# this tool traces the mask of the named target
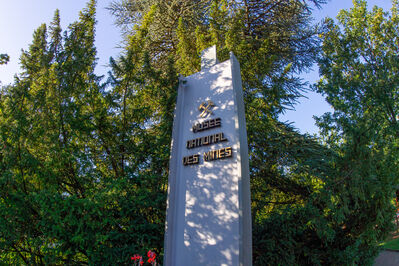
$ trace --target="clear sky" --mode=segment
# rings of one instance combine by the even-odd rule
[[[0,66],[0,80],[3,85],[12,83],[14,74],[19,72],[19,67],[18,65],[21,49],[27,49],[32,40],[33,31],[43,23],[49,24],[53,18],[54,12],[57,8],[60,10],[61,24],[64,30],[68,27],[67,26],[78,18],[79,11],[83,9],[86,4],[86,0],[1,0],[0,13],[0,53],[7,53],[10,57],[10,62],[6,65]],[[105,8],[110,4],[111,0],[98,0],[96,38],[97,55],[99,59],[96,71],[99,74],[106,74],[109,56],[117,56],[119,49],[117,48],[121,39],[119,31],[113,24],[113,18]],[[319,132],[314,124],[313,115],[320,116],[325,112],[332,111],[321,95],[314,93],[306,93],[307,99],[303,98],[293,111],[287,111],[284,115],[279,118],[283,121],[289,121],[303,133],[307,132],[311,134]],[[315,22],[327,16],[334,18],[340,9],[347,9],[353,6],[352,0],[331,0],[328,4],[323,6],[323,10],[314,10]],[[382,7],[388,11],[391,6],[391,0],[368,0],[368,6],[371,7],[375,5]],[[318,78],[318,72],[316,66],[313,72],[303,75],[303,78],[313,84]]]
[[[49,24],[52,20],[56,9],[60,10],[61,23],[63,30],[66,30],[68,25],[77,20],[79,13],[86,5],[87,0],[0,0],[0,53],[7,53],[10,57],[10,62],[4,66],[0,66],[0,80],[3,85],[12,83],[14,74],[19,72],[19,58],[21,54],[21,49],[27,49],[32,40],[33,32],[43,23]],[[113,24],[113,18],[105,8],[110,4],[111,0],[97,0],[98,4],[97,11],[96,44],[97,50],[98,64],[96,70],[98,74],[105,74],[107,71],[106,65],[108,64],[110,56],[115,56],[119,53],[117,47],[121,39],[119,31]]]

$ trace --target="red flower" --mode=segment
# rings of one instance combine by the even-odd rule
[[[150,249],[147,253],[148,258],[149,258],[147,262],[149,263],[153,263],[154,262],[156,257],[156,253],[151,251]]]
[[[151,251],[150,249],[147,253],[147,256],[152,259],[155,259],[156,255],[156,253]]]
[[[145,263],[142,261],[140,261],[140,265],[143,265]]]
[[[140,256],[136,254],[132,257],[131,256],[131,260],[135,260],[133,261],[139,260],[141,256]]]

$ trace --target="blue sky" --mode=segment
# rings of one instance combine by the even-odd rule
[[[29,44],[32,40],[33,31],[43,23],[48,24],[53,19],[54,12],[57,8],[60,10],[61,22],[63,29],[78,18],[79,11],[83,9],[86,4],[86,0],[5,0],[1,2],[0,17],[0,53],[7,53],[10,57],[10,62],[4,66],[0,66],[0,80],[3,85],[12,83],[14,74],[19,72],[18,60],[21,53],[21,49],[27,49]],[[110,56],[117,56],[119,49],[117,48],[121,39],[119,31],[113,24],[113,18],[105,8],[110,4],[111,0],[98,0],[96,39],[97,55],[99,59],[96,71],[99,74],[105,74],[107,70],[107,66]],[[331,109],[321,95],[311,92],[306,94],[307,98],[303,98],[295,108],[295,110],[287,111],[284,115],[279,118],[283,121],[289,121],[303,133],[317,133],[318,131],[314,124],[313,115],[319,116]],[[322,10],[315,10],[314,15],[316,22],[327,16],[334,18],[340,9],[347,9],[353,6],[352,0],[332,0],[326,5],[324,5]],[[387,11],[391,6],[391,0],[368,0],[368,6],[371,7],[375,5],[382,7]],[[314,70],[301,77],[313,84],[318,78],[318,72],[316,66]]]
[[[85,7],[87,1],[83,0],[8,0],[2,1],[0,12],[0,34],[1,38],[0,47],[0,53],[7,53],[10,57],[10,62],[5,66],[0,66],[0,81],[4,84],[12,83],[14,74],[19,72],[19,58],[21,54],[21,49],[27,49],[32,40],[33,31],[43,23],[49,24],[52,20],[56,9],[60,10],[61,23],[63,30],[67,29],[67,26],[78,19],[79,12]],[[113,24],[113,18],[105,8],[110,4],[111,0],[98,0],[97,16],[96,39],[97,55],[99,59],[97,69],[97,73],[102,74],[106,74],[106,67],[110,56],[116,56],[119,50],[116,48],[120,42],[121,39],[119,31]]]

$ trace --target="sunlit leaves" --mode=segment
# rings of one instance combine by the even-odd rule
[[[342,229],[335,245],[345,245],[351,253],[336,257],[343,262],[351,260],[355,263],[367,263],[372,261],[378,250],[378,241],[382,241],[392,225],[393,217],[393,208],[391,201],[397,180],[398,169],[397,152],[397,122],[395,117],[398,110],[396,96],[398,92],[397,67],[397,27],[396,2],[391,15],[376,6],[368,12],[366,1],[354,1],[353,9],[341,11],[338,16],[339,26],[331,20],[327,21],[327,30],[323,35],[323,50],[319,62],[322,78],[314,88],[324,94],[335,112],[326,114],[317,120],[327,145],[336,153],[337,157],[332,163],[331,179],[325,188],[333,192],[331,217],[335,223],[341,223]]]

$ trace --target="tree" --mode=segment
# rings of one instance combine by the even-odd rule
[[[397,27],[399,21],[397,0],[393,2],[390,14],[377,7],[368,12],[365,0],[357,0],[349,11],[343,9],[338,16],[338,26],[331,19],[327,20],[327,27],[322,36],[323,42],[323,50],[319,60],[321,79],[315,86],[316,90],[324,94],[327,100],[334,108],[334,114],[328,113],[318,119],[325,143],[334,151],[335,155],[332,161],[333,171],[328,173],[330,182],[326,184],[326,189],[335,199],[331,201],[332,219],[336,236],[330,244],[337,250],[345,250],[341,255],[333,257],[337,263],[371,264],[378,253],[378,244],[391,229],[394,215],[392,201],[398,180],[398,123],[397,119],[398,105],[397,97],[399,85],[397,76],[398,56],[397,46],[399,37]]]
[[[268,235],[262,234],[271,228],[288,247],[295,237],[296,244],[290,248],[309,245],[313,238],[300,239],[297,235],[270,224],[280,219],[280,225],[284,222],[284,228],[299,228],[296,221],[298,215],[302,215],[301,226],[306,227],[308,214],[315,209],[311,207],[301,208],[312,197],[319,192],[322,182],[320,168],[328,166],[322,156],[329,156],[328,151],[309,136],[302,136],[286,124],[278,122],[278,115],[287,108],[293,105],[304,89],[306,85],[295,75],[311,66],[318,50],[317,28],[311,25],[309,2],[295,1],[177,1],[115,1],[110,7],[122,27],[131,31],[126,31],[126,54],[138,52],[133,44],[140,44],[140,51],[146,51],[150,60],[156,69],[164,72],[169,58],[174,58],[177,72],[189,75],[199,70],[200,64],[198,58],[201,50],[213,44],[217,44],[218,56],[221,61],[227,59],[229,51],[233,51],[240,61],[242,73],[246,106],[246,117],[250,149],[251,169],[252,210],[254,225],[254,258],[255,264],[263,265],[274,262],[297,263],[301,261],[298,257],[305,256],[304,262],[308,261],[310,251],[299,248],[297,252],[285,260],[286,254],[279,252],[279,247],[275,242],[265,248],[264,244]],[[144,38],[138,38],[143,25],[148,29]],[[158,135],[166,135],[165,131],[158,131]],[[313,1],[319,5],[325,1]],[[289,212],[285,216],[281,212]],[[300,150],[299,145],[305,147]],[[290,217],[285,220],[281,217]]]
[[[85,9],[80,13],[78,21],[70,25],[63,35],[60,25],[60,16],[57,10],[49,28],[44,24],[35,31],[32,44],[21,56],[21,64],[23,71],[10,86],[3,88],[0,99],[0,145],[0,260],[7,264],[63,265],[68,264],[99,264],[103,265],[128,264],[133,252],[142,253],[151,249],[160,254],[162,247],[165,216],[167,168],[172,120],[172,113],[177,82],[177,76],[171,64],[168,72],[162,73],[152,67],[146,53],[142,51],[140,44],[148,32],[145,23],[131,39],[131,51],[116,60],[111,60],[112,70],[108,82],[101,83],[101,78],[93,74],[96,63],[96,50],[94,46],[95,28],[95,1],[90,1]]]
[[[211,45],[216,44],[220,61],[227,60],[229,50],[234,52],[241,63],[245,87],[259,90],[255,94],[268,91],[268,101],[269,108],[275,108],[276,115],[284,110],[283,106],[287,107],[293,105],[296,98],[300,97],[304,84],[292,74],[308,69],[312,64],[317,47],[316,29],[311,26],[311,14],[310,3],[320,6],[324,1],[260,1],[183,1],[179,0],[161,1],[134,1],[124,0],[114,2],[110,7],[111,12],[116,16],[117,22],[123,29],[130,29],[125,32],[125,40],[129,42],[129,33],[135,33],[135,25],[140,25],[145,14],[153,8],[153,20],[148,27],[149,33],[143,46],[148,52],[151,59],[156,67],[161,69],[167,65],[168,59],[171,55],[178,62],[187,62],[178,64],[182,69],[177,68],[178,73],[191,74],[199,70],[200,64],[198,59],[201,51]],[[188,70],[183,69],[187,65],[192,67]]]
[[[12,264],[51,264],[87,262],[89,254],[90,240],[96,239],[96,229],[88,221],[98,220],[98,212],[99,206],[95,204],[95,197],[87,192],[93,189],[93,181],[97,176],[92,166],[92,162],[86,152],[86,141],[91,131],[91,120],[90,105],[98,94],[97,78],[93,74],[95,62],[94,29],[95,1],[91,1],[85,10],[80,13],[79,21],[71,25],[62,38],[59,23],[59,15],[57,10],[49,32],[45,23],[35,31],[29,50],[22,53],[21,60],[22,72],[16,79],[14,84],[3,89],[1,100],[2,110],[0,118],[1,144],[1,205],[0,254],[2,262]]]
[[[334,115],[326,115],[318,121],[324,132],[324,139],[320,141],[309,136],[299,134],[287,124],[278,122],[277,116],[287,108],[293,106],[305,87],[301,80],[295,75],[311,66],[319,48],[316,36],[318,29],[311,26],[309,1],[190,1],[190,5],[183,1],[126,1],[113,2],[111,9],[121,26],[137,32],[136,25],[142,25],[144,16],[151,11],[153,19],[148,25],[148,34],[141,44],[156,68],[163,70],[169,57],[175,58],[177,71],[188,75],[199,70],[198,52],[213,44],[217,44],[219,60],[226,60],[229,49],[236,54],[241,64],[246,106],[246,114],[251,164],[251,183],[254,229],[254,263],[258,265],[273,264],[369,264],[377,253],[377,244],[385,235],[391,224],[392,206],[390,202],[397,169],[393,167],[386,171],[388,165],[396,166],[394,135],[387,136],[397,129],[394,122],[395,93],[390,91],[391,99],[375,93],[380,105],[373,104],[373,112],[357,99],[352,89],[354,80],[364,81],[363,67],[352,73],[354,66],[362,65],[366,59],[356,59],[364,52],[351,52],[350,46],[367,48],[360,26],[372,16],[362,16],[355,12],[345,16],[347,20],[353,19],[357,35],[348,39],[328,21],[325,32],[321,35],[324,43],[320,65],[324,80],[317,85],[318,90],[326,94],[336,111]],[[392,73],[381,72],[380,82],[390,77],[394,81],[395,56],[387,56],[380,56],[379,68],[370,68],[370,82],[377,70],[383,71],[383,64],[392,65]],[[388,30],[392,48],[396,40],[393,36],[395,23],[391,21],[392,27]],[[389,86],[373,86],[373,90],[386,91]],[[355,63],[345,68],[342,62],[353,59]],[[334,46],[341,53],[339,57],[334,57]],[[372,19],[377,21],[383,16],[381,12]],[[366,88],[364,83],[359,83],[356,89]],[[375,32],[385,32],[382,28],[376,27]],[[378,53],[378,49],[369,52],[374,56]],[[312,1],[318,6],[325,1]],[[385,43],[380,40],[378,48]],[[126,40],[131,35],[126,31]],[[347,76],[346,85],[342,83]],[[357,6],[364,2],[357,1]]]
[[[0,65],[7,64],[9,60],[9,56],[6,54],[0,54]]]
[[[106,83],[93,73],[96,64],[95,33],[95,1],[91,0],[78,18],[62,35],[58,10],[49,28],[44,24],[35,31],[32,44],[21,56],[22,72],[12,85],[2,88],[0,99],[0,259],[7,264],[128,264],[132,253],[142,253],[151,248],[162,257],[169,155],[174,106],[179,72],[188,75],[200,70],[199,51],[213,44],[217,44],[219,60],[224,61],[231,49],[240,60],[243,79],[250,158],[254,264],[368,264],[377,253],[376,245],[390,227],[393,211],[391,200],[397,174],[397,159],[396,48],[397,1],[393,6],[391,18],[379,9],[368,12],[363,1],[356,1],[353,10],[341,12],[339,18],[344,32],[329,19],[324,32],[311,24],[311,5],[320,6],[325,0],[243,1],[212,0],[208,1],[136,1],[122,0],[113,3],[110,8],[125,31],[124,49],[119,57],[110,60],[111,69]],[[292,106],[305,89],[305,84],[297,75],[311,66],[320,50],[318,32],[324,42],[319,60],[322,79],[314,88],[325,95],[336,111],[317,119],[323,134],[322,139],[300,134],[288,124],[279,122],[277,116]]]

